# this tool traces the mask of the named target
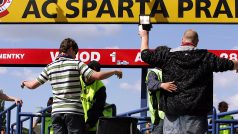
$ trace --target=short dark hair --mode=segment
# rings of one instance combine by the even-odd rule
[[[99,62],[94,60],[92,62],[91,60],[88,64],[88,67],[96,71],[96,72],[100,72],[101,68],[101,66]]]
[[[62,52],[65,53],[66,53],[69,48],[70,50],[71,46],[72,48],[77,54],[78,50],[78,46],[76,42],[72,39],[71,38],[67,38],[65,39],[61,42],[59,50],[61,54]]]
[[[221,108],[223,104],[224,105],[228,106],[228,103],[224,101],[222,101],[218,104],[218,108]]]

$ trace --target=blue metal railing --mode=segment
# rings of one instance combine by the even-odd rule
[[[219,134],[219,131],[222,130],[227,130],[229,129],[231,134],[233,134],[235,132],[235,128],[238,128],[238,125],[234,125],[234,124],[238,124],[238,120],[228,120],[220,119],[218,118],[225,115],[229,115],[238,114],[238,110],[226,112],[217,114],[215,107],[213,109],[213,114],[211,115],[207,115],[209,116],[207,117],[212,119],[212,124],[209,124],[207,125],[213,128],[207,130],[210,132],[212,132],[212,134]],[[148,117],[139,117],[133,116],[131,115],[136,114],[150,110],[149,109],[148,107],[144,107],[146,108],[143,108],[131,111],[124,113],[116,115],[119,116],[130,116],[138,119],[139,120],[138,125],[139,125],[143,124],[148,123]],[[227,123],[231,125],[223,128],[220,128],[219,125],[221,123]],[[143,132],[147,130],[153,128],[151,127],[149,128],[140,128],[141,132]]]
[[[208,129],[208,132],[212,132],[212,134],[219,134],[219,131],[222,130],[230,130],[230,133],[233,134],[235,132],[235,128],[238,128],[238,125],[234,125],[238,123],[238,120],[228,119],[218,119],[221,117],[227,115],[231,115],[238,114],[238,110],[230,111],[228,112],[218,113],[218,115],[215,108],[213,108],[213,114],[208,116],[208,118],[211,118],[212,122],[212,124],[208,124],[209,127],[211,126],[212,126],[212,129],[208,128],[210,129]],[[231,124],[226,127],[220,128],[220,123],[222,123]]]
[[[18,129],[14,129],[15,126],[18,126],[17,124],[21,125],[19,127],[19,130],[20,128],[19,132],[22,132],[22,126],[23,122],[29,120],[30,117],[29,117],[19,120],[19,123],[15,122],[16,123],[11,124],[11,134],[14,134],[14,132],[17,133],[16,130],[18,130]]]
[[[16,122],[11,125],[12,134],[13,134],[14,130],[14,127],[17,126],[16,130],[14,131],[18,132],[18,134],[22,133],[22,125],[24,122],[29,120],[29,134],[32,134],[33,132],[33,117],[41,117],[41,134],[44,134],[45,130],[45,117],[50,117],[49,114],[45,114],[46,111],[50,108],[52,107],[50,106],[48,106],[48,107],[39,111],[35,113],[27,112],[20,112],[18,113],[19,123]],[[27,117],[22,119],[21,118],[21,117]]]
[[[143,107],[145,108],[142,108],[135,110],[127,112],[122,114],[118,114],[117,116],[131,116],[131,115],[143,112],[147,111],[150,109],[147,107]]]
[[[41,134],[44,134],[45,130],[45,117],[49,117],[49,115],[45,114],[46,110],[47,110],[52,107],[50,106],[36,113],[22,112],[21,111],[21,105],[18,105],[14,104],[8,108],[2,112],[1,111],[0,116],[1,118],[3,114],[6,114],[6,134],[13,134],[14,132],[17,134],[21,134],[22,132],[23,125],[22,125],[24,121],[30,120],[29,127],[29,134],[32,134],[33,132],[32,123],[33,125],[33,117],[41,117],[42,122],[41,123]],[[219,134],[219,131],[224,130],[230,130],[230,133],[232,134],[235,132],[235,128],[238,128],[238,120],[232,120],[218,119],[221,117],[227,115],[231,115],[238,114],[238,110],[231,111],[222,113],[217,113],[215,108],[213,108],[213,114],[208,116],[212,121],[212,123],[207,125],[211,127],[207,130],[213,134]],[[148,107],[144,107],[144,108],[134,110],[124,113],[116,115],[119,116],[130,116],[139,120],[138,125],[141,125],[149,122],[150,121],[150,117],[145,116],[145,117],[138,116],[134,116],[134,115],[139,113],[148,111],[149,109]],[[15,123],[11,124],[10,120],[11,120],[11,112],[16,106],[17,108],[16,115],[17,115]],[[231,124],[225,127],[221,128],[220,128],[220,123],[227,124]],[[141,132],[143,132],[146,130],[151,129],[149,128],[141,127]],[[21,119],[21,117],[25,117],[26,115],[26,118]],[[14,126],[16,126],[16,128],[14,131]],[[48,132],[50,128],[51,127],[48,127]],[[0,122],[0,126],[1,128],[1,124]],[[11,125],[11,127],[10,128],[10,123]]]
[[[18,117],[19,113],[21,110],[21,106],[19,103],[18,105],[14,103],[14,104],[9,107],[0,113],[0,117],[1,119],[3,115],[6,114],[6,134],[10,134],[11,130],[10,131],[11,117],[11,113],[13,109],[17,107],[16,112],[16,117],[17,119],[16,120],[18,121]],[[1,129],[2,125],[0,122],[0,127]]]

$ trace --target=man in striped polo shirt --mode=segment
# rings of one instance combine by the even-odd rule
[[[82,104],[80,98],[81,91],[80,78],[79,76],[82,75],[89,79],[98,80],[102,80],[110,77],[113,75],[117,75],[118,79],[122,78],[122,74],[121,70],[117,70],[105,71],[97,72],[91,69],[84,63],[80,61],[75,59],[78,52],[78,45],[73,39],[67,38],[62,41],[59,49],[60,53],[56,60],[46,66],[37,79],[28,81],[23,81],[21,86],[24,87],[25,86],[30,89],[34,89],[45,83],[45,82],[49,80],[51,84],[52,88],[53,95],[52,116],[52,124],[55,134],[64,134],[68,133],[79,134],[85,134],[85,129],[84,114]]]

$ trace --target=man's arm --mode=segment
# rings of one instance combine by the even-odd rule
[[[102,71],[98,72],[94,71],[91,76],[90,79],[97,80],[101,80],[106,79],[112,76],[112,75],[116,75],[120,80],[122,77],[122,71],[120,70],[112,70],[108,71]]]
[[[122,72],[121,70],[117,70],[103,71],[98,72],[93,70],[86,65],[85,63],[81,62],[80,62],[78,67],[80,72],[80,74],[82,74],[85,78],[93,80],[101,80],[106,79],[112,76],[113,75],[117,75],[117,76],[120,80],[122,77]]]
[[[24,81],[21,83],[21,87],[24,88],[25,86],[29,89],[35,89],[46,82],[47,80],[48,82],[47,67],[45,67],[43,71],[41,73],[37,78],[32,80]]]
[[[157,75],[153,72],[151,71],[149,74],[148,79],[148,83],[147,85],[149,90],[152,91],[156,91],[160,89],[162,89],[169,92],[175,92],[177,88],[177,86],[173,83],[175,82],[167,82],[163,83],[159,80],[158,79]]]
[[[153,91],[151,92],[156,91],[160,88],[161,82],[162,81],[158,80],[158,77],[155,72],[151,71],[150,71],[148,75],[148,79],[147,86],[148,90]]]
[[[24,81],[22,82],[21,87],[24,88],[25,86],[29,89],[35,89],[41,85],[41,83],[35,79],[36,80]]]
[[[22,99],[17,98],[12,96],[9,96],[3,93],[0,93],[0,99],[8,101],[15,101],[16,104],[19,104],[17,103],[22,104],[23,103]]]
[[[141,38],[141,49],[140,50],[142,51],[146,49],[149,49],[149,31],[143,30],[141,30],[140,29],[139,34]]]

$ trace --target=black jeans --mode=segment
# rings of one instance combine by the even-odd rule
[[[82,115],[66,113],[58,113],[60,114],[56,114],[52,115],[52,125],[54,132],[54,134],[85,134],[85,125],[84,116]]]

